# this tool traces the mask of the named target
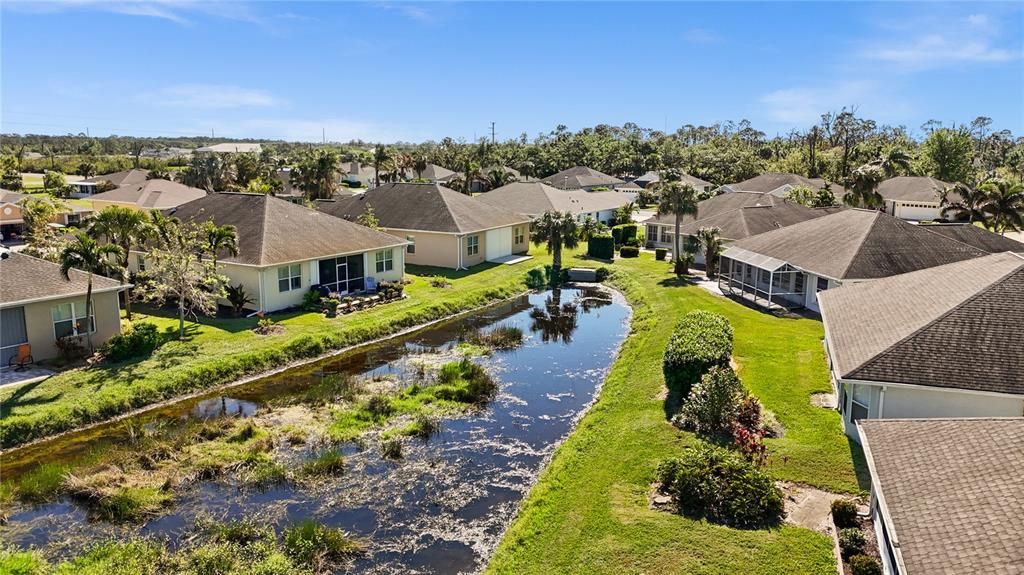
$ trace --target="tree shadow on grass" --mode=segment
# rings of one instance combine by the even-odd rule
[[[676,414],[677,414],[682,406],[684,398],[680,390],[669,388],[666,397],[663,402],[663,409],[666,420],[670,420]]]
[[[36,397],[26,399],[25,397],[46,380],[41,380],[23,385],[17,388],[11,395],[0,402],[0,417],[8,417],[14,408],[34,406],[47,404],[58,400],[63,396],[62,392],[46,396]]]

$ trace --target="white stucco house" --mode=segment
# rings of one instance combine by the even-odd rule
[[[885,212],[898,218],[910,221],[929,221],[947,219],[942,216],[941,195],[943,191],[953,187],[953,185],[930,177],[918,176],[898,176],[881,182],[877,187],[877,191],[883,198]],[[950,201],[959,200],[955,193],[951,192]]]

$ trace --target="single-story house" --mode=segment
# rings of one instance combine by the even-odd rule
[[[836,183],[828,183],[822,178],[809,178],[798,174],[767,172],[740,182],[723,185],[718,189],[718,193],[740,191],[749,191],[767,193],[780,197],[784,197],[795,187],[805,187],[817,191],[827,185],[839,203],[846,192],[842,186]]]
[[[85,298],[88,287],[88,273],[73,269],[69,272],[70,280],[64,278],[58,264],[29,256],[4,250],[0,258],[0,368],[6,369],[11,358],[16,357],[21,346],[27,344],[31,346],[31,354],[36,361],[58,357],[61,353],[56,344],[59,338],[81,336],[83,341],[87,332],[91,328],[93,345],[97,347],[121,331],[118,293],[126,287],[115,280],[94,274],[92,294],[93,298],[92,322],[85,321],[87,312]]]
[[[877,191],[883,198],[885,212],[899,218],[912,221],[926,221],[944,219],[941,214],[941,192],[954,186],[948,183],[930,177],[918,176],[897,176],[881,182],[877,187]],[[955,193],[951,193],[950,201],[957,201],[958,197]]]
[[[404,275],[404,251],[407,241],[285,200],[264,194],[216,193],[166,211],[167,215],[186,221],[212,221],[219,225],[230,225],[236,228],[239,255],[219,254],[218,265],[233,286],[241,284],[253,301],[249,309],[271,312],[301,305],[305,294],[313,286],[324,286],[332,292],[343,294],[365,290],[365,278],[373,277],[377,281],[400,281]],[[129,259],[132,271],[144,270],[145,254],[139,253]]]
[[[112,190],[94,195],[90,198],[94,209],[96,213],[109,206],[118,206],[147,211],[169,209],[205,197],[207,192],[201,189],[187,186],[179,183],[161,179],[151,179],[137,184],[126,184]]]
[[[1024,572],[1024,547],[1021,543],[1024,523],[1024,417],[1007,418],[870,420],[860,422],[860,435],[871,478],[871,513],[885,575],[1010,575]]]
[[[606,188],[610,190],[625,183],[623,180],[600,172],[584,166],[576,166],[541,179],[542,182],[559,189],[582,189],[590,191],[596,188]]]
[[[388,183],[351,198],[318,202],[318,209],[353,222],[371,206],[382,230],[408,240],[406,261],[413,264],[463,269],[488,261],[499,261],[514,254],[527,253],[529,246],[529,218],[511,211],[493,206],[435,183]]]
[[[343,180],[351,185],[356,185],[362,188],[371,188],[377,186],[376,173],[373,166],[361,164],[356,161],[343,163],[341,169],[344,173]]]
[[[33,195],[26,194],[0,189],[0,243],[10,243],[20,241],[26,230],[24,225],[21,202]],[[56,226],[61,227],[79,224],[85,216],[92,212],[92,209],[72,204],[68,204],[69,211],[57,214],[50,222]]]
[[[714,187],[711,183],[691,175],[682,172],[682,182],[689,184],[700,193],[707,192]],[[651,170],[636,178],[631,182],[642,188],[646,188],[656,182],[660,181],[660,172]]]
[[[855,422],[865,419],[895,418],[1024,416],[1024,349],[1018,340],[1024,321],[1024,255],[1003,252],[890,277],[818,294],[829,361],[847,434],[856,439]]]
[[[79,198],[89,197],[100,192],[99,188],[102,182],[107,182],[116,187],[134,184],[143,184],[148,178],[149,170],[141,169],[132,169],[129,170],[101,175],[79,181],[69,182],[67,183],[76,189],[71,195],[72,197]]]
[[[588,192],[581,190],[561,190],[540,182],[514,182],[476,196],[476,200],[489,205],[524,215],[533,220],[548,211],[571,213],[581,222],[590,217],[599,222],[614,226],[616,210],[631,201],[619,192]]]
[[[842,208],[809,208],[767,193],[753,192],[736,192],[714,196],[699,202],[696,218],[688,215],[681,218],[680,233],[685,243],[687,237],[695,237],[699,229],[706,227],[718,227],[724,244],[828,214]],[[675,215],[656,215],[644,221],[646,242],[649,247],[674,250]],[[695,263],[705,265],[703,250],[698,250],[695,256]]]
[[[1006,236],[995,233],[967,222],[961,223],[937,223],[921,224],[924,229],[956,240],[980,249],[989,253],[995,253],[1007,251],[1024,253],[1024,243],[1018,241]]]
[[[260,143],[230,142],[215,144],[195,149],[194,153],[200,154],[219,153],[256,153],[258,154],[262,152],[262,147]]]
[[[989,253],[975,247],[874,210],[844,209],[834,213],[743,239],[734,243],[721,254],[719,268],[719,287],[723,292],[744,297],[764,306],[803,307],[818,312],[817,293],[846,284],[877,279],[983,256]]]
[[[418,173],[413,169],[407,170],[404,175],[406,179],[412,180],[417,179],[425,180],[431,182],[445,184],[463,175],[459,172],[454,171],[435,164],[427,164],[425,168],[422,172]]]

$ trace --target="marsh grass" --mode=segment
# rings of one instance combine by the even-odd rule
[[[510,350],[515,349],[521,346],[524,340],[524,334],[521,328],[508,325],[500,325],[486,332],[479,330],[474,330],[470,332],[464,337],[464,341],[471,345],[481,347],[488,350]]]
[[[381,454],[384,459],[397,460],[402,459],[403,455],[403,445],[401,439],[397,438],[390,438],[384,440],[381,445]]]
[[[256,488],[263,489],[288,482],[288,476],[287,469],[280,463],[267,458],[260,458],[245,469],[241,477],[243,485]]]
[[[286,554],[294,561],[320,572],[335,563],[349,557],[362,553],[364,549],[363,544],[350,536],[342,530],[326,526],[313,521],[307,520],[285,529],[283,536],[283,546]]]
[[[53,499],[60,493],[64,480],[64,476],[70,468],[67,464],[43,463],[22,475],[18,480],[14,489],[8,484],[7,490],[16,492],[21,500],[30,503],[42,503]]]
[[[342,453],[338,450],[333,449],[321,453],[315,457],[305,462],[302,466],[302,475],[307,476],[318,476],[341,475],[344,470],[344,459]]]

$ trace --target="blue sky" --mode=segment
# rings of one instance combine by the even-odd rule
[[[85,0],[26,2],[4,0],[0,12],[0,127],[4,132],[121,134],[126,135],[216,135],[318,141],[324,129],[329,140],[421,141],[449,136],[470,140],[485,134],[494,120],[499,138],[537,135],[563,123],[570,128],[630,122],[659,129],[747,118],[770,135],[808,126],[823,112],[855,105],[862,115],[915,130],[928,119],[964,124],[980,114],[994,118],[994,127],[1024,134],[1024,9],[1015,3],[555,3],[438,2],[424,3],[296,3],[171,0],[149,3]]]

